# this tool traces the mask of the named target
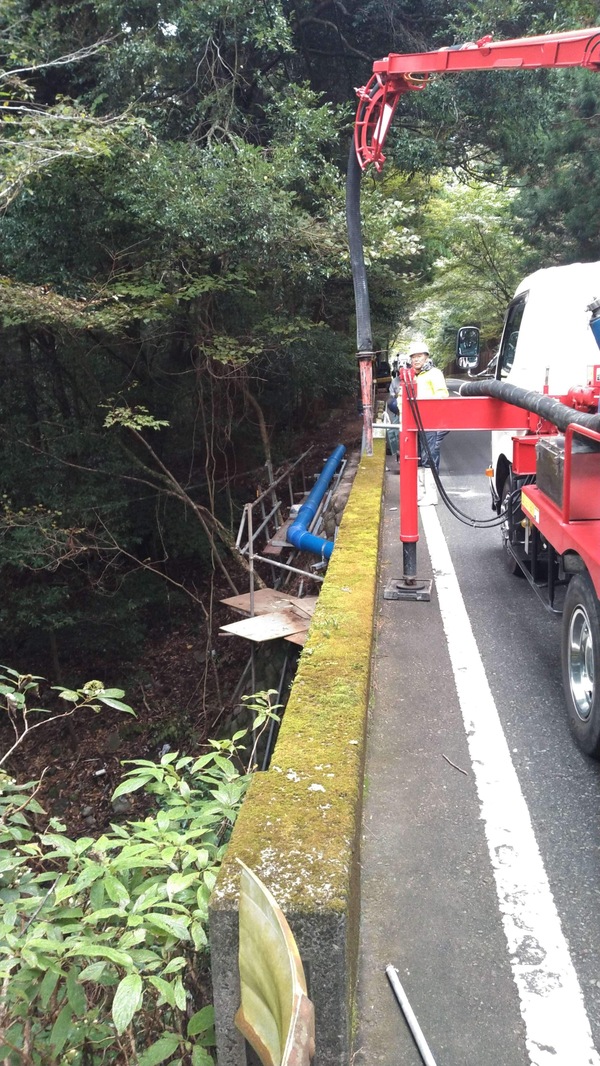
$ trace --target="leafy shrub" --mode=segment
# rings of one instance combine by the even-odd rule
[[[0,769],[0,1058],[9,1066],[49,1066],[58,1062],[84,1066],[105,1061],[150,1066],[166,1061],[183,1066],[207,1066],[214,1061],[208,1049],[214,1044],[212,1007],[205,1002],[208,902],[228,837],[250,777],[236,768],[243,730],[226,742],[211,741],[211,750],[197,759],[168,752],[157,762],[133,760],[113,799],[142,790],[154,799],[156,809],[144,819],[113,826],[102,837],[71,839],[58,819],[52,817],[42,831],[35,823],[45,815],[35,795],[39,787],[33,781],[20,785]],[[273,715],[268,692],[251,698],[258,704],[254,730],[261,731]]]

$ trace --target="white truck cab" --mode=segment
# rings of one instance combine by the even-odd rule
[[[598,363],[598,347],[590,327],[590,314],[587,309],[593,300],[600,297],[600,262],[575,264],[541,269],[523,279],[507,311],[499,349],[495,378],[525,388],[555,396],[566,395],[570,387],[587,385],[589,367]],[[492,461],[496,493],[501,498],[512,467],[514,431],[492,433]]]

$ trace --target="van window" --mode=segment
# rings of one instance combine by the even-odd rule
[[[522,294],[514,301],[508,310],[499,353],[499,371],[497,375],[500,379],[506,378],[513,365],[517,341],[528,294]]]

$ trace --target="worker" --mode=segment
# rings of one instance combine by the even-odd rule
[[[397,426],[399,425],[399,408],[398,404],[401,388],[400,380],[396,362],[392,371],[392,375],[389,387],[389,397],[386,405],[387,409],[387,414],[390,422]],[[389,451],[395,456],[398,462],[399,456],[399,429],[387,430],[387,442]]]
[[[429,348],[425,342],[417,340],[411,343],[408,352],[410,363],[416,378],[416,390],[417,400],[435,398],[447,398],[449,394],[442,371],[435,366],[430,356]],[[432,462],[438,472],[440,465],[440,444],[449,431],[427,431],[425,435]],[[428,454],[420,454],[419,465],[425,467],[430,466]]]

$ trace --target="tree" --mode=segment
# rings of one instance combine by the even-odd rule
[[[237,487],[241,475],[285,456],[293,427],[354,389],[353,306],[344,217],[344,177],[337,163],[347,152],[346,116],[310,88],[290,81],[293,27],[279,4],[141,2],[133,7],[111,0],[56,5],[17,0],[0,16],[7,70],[20,73],[5,79],[11,116],[6,157],[19,174],[18,192],[0,219],[0,308],[6,388],[0,401],[3,429],[0,439],[6,505],[0,545],[4,621],[19,642],[37,631],[68,650],[70,639],[98,641],[98,630],[141,634],[144,628],[123,624],[132,603],[160,610],[161,593],[152,590],[153,571],[189,592],[216,567],[238,581],[221,557],[237,525],[242,499]],[[415,238],[393,232],[402,212],[390,202],[383,218],[375,196],[365,196],[365,211],[375,317],[382,330],[395,314],[403,277],[414,258]],[[106,410],[143,414],[165,425],[157,436],[148,425],[106,435]],[[32,167],[23,99],[46,165]],[[52,145],[70,130],[68,151],[52,153]]]
[[[527,168],[519,197],[515,202],[515,213],[520,226],[545,264],[595,260],[600,257],[600,179],[598,173],[600,158],[600,84],[597,77],[585,71],[570,71],[558,76],[552,97],[554,105],[552,117],[547,126],[538,160]]]
[[[432,280],[421,288],[418,302],[411,317],[410,327],[425,334],[445,364],[453,359],[456,331],[461,325],[472,323],[480,326],[483,345],[494,347],[499,339],[506,307],[520,278],[526,271],[530,254],[523,240],[516,235],[512,223],[512,205],[516,191],[487,183],[459,181],[448,174],[445,180],[438,180],[427,208],[424,229],[425,246],[433,260]]]

